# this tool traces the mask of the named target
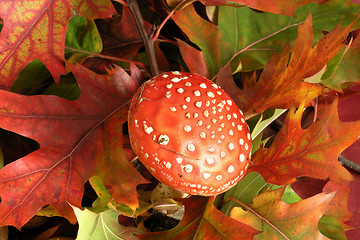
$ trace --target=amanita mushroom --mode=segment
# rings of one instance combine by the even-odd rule
[[[202,195],[207,196],[219,194],[231,188],[245,175],[251,155],[252,142],[248,126],[241,111],[227,94],[220,87],[204,77],[194,74],[174,71],[162,74],[151,79],[142,85],[133,97],[129,112],[129,131],[132,148],[146,168],[161,182],[177,190],[193,195]]]

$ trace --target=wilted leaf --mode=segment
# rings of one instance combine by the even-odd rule
[[[352,180],[351,174],[338,162],[337,158],[341,152],[357,140],[360,133],[360,122],[342,122],[338,119],[337,108],[338,101],[335,101],[331,104],[323,104],[319,106],[318,120],[305,130],[301,128],[302,107],[296,110],[291,108],[282,128],[276,137],[269,149],[263,148],[256,152],[252,159],[255,165],[249,168],[253,171],[259,172],[264,178],[266,182],[280,185],[289,184],[295,181],[295,177],[308,176],[321,179],[325,179],[329,177],[332,182],[337,183]]]
[[[135,189],[138,184],[146,182],[127,160],[122,149],[122,125],[127,119],[127,109],[124,104],[129,99],[140,83],[135,82],[121,69],[117,67],[112,75],[98,75],[79,65],[70,67],[76,77],[81,91],[80,97],[74,101],[70,101],[54,96],[24,96],[0,90],[0,127],[33,139],[40,143],[40,149],[4,167],[0,172],[0,193],[1,199],[0,210],[0,225],[6,225],[11,224],[19,228],[42,207],[48,204],[53,205],[57,212],[74,222],[74,214],[69,204],[80,208],[84,183],[92,176],[97,175],[101,178],[108,190],[117,201],[122,202],[134,209],[138,206],[137,198]]]
[[[55,81],[59,81],[60,75],[65,73],[64,56],[66,28],[68,20],[73,16],[73,11],[82,16],[92,19],[110,17],[115,11],[109,0],[84,0],[80,1],[68,0],[54,0],[24,1],[2,0],[0,3],[0,17],[4,23],[0,35],[0,88],[5,89],[9,89],[21,70],[30,62],[35,59],[42,61],[54,77]]]
[[[119,214],[114,210],[107,210],[103,212],[99,213],[94,213],[87,209],[83,210],[73,207],[75,213],[79,224],[79,228],[76,240],[94,240],[105,239],[109,240],[134,239],[138,239],[133,235],[143,232],[135,227],[127,227],[119,225],[118,218]]]
[[[335,194],[333,193],[328,194],[322,193],[310,198],[291,204],[286,204],[281,199],[286,188],[280,188],[275,190],[265,192],[257,196],[253,199],[253,203],[249,205],[250,210],[244,212],[241,208],[234,208],[231,214],[231,216],[241,222],[245,222],[258,230],[263,232],[258,235],[256,239],[286,239],[285,236],[289,239],[295,240],[296,239],[326,239],[319,231],[317,227],[319,220],[329,207],[330,202]]]

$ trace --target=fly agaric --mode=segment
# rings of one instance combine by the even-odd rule
[[[244,175],[248,167],[251,154],[252,143],[248,125],[245,121],[243,114],[233,101],[220,87],[204,77],[194,74],[175,71],[162,74],[151,79],[142,85],[135,94],[130,107],[128,124],[131,144],[139,159],[150,172],[161,182],[177,190],[193,195],[211,196],[224,192],[234,186]]]

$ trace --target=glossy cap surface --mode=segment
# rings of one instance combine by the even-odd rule
[[[129,131],[132,148],[146,168],[160,181],[173,188],[194,195],[214,195],[224,192],[233,186],[244,176],[249,163],[252,145],[250,132],[241,111],[227,94],[218,86],[205,78],[195,74],[175,72],[168,72],[160,75],[144,83],[134,95],[129,112]]]

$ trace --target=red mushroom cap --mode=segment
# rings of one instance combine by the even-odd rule
[[[162,74],[149,80],[141,86],[134,96],[129,111],[129,131],[132,148],[146,168],[160,181],[173,188],[194,195],[202,195],[207,196],[219,194],[234,186],[245,174],[251,154],[252,143],[249,129],[241,111],[227,94],[218,86],[209,80],[196,74],[182,73],[175,71]]]

